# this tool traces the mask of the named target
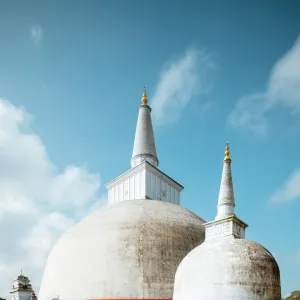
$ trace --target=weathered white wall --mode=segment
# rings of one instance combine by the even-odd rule
[[[148,170],[147,168],[146,173],[146,194],[147,198],[160,200],[180,205],[180,191],[176,185],[172,182],[162,173],[158,171]]]
[[[13,281],[12,292],[11,296],[12,296],[11,300],[29,300],[32,292],[32,287],[29,278],[25,276],[21,275],[20,275]],[[26,286],[26,288],[23,287]]]
[[[30,300],[31,292],[17,292],[16,294],[12,294],[12,296],[11,300]]]
[[[244,239],[245,237],[245,229],[248,225],[239,219],[235,216],[230,217],[219,220],[213,221],[205,224],[205,241],[207,241],[218,238],[222,238],[231,235],[235,237],[236,238],[240,238]]]
[[[180,206],[161,201],[132,200],[110,205],[103,209],[94,213],[78,224],[61,238],[54,247],[48,259],[38,300],[48,300],[59,295],[61,300],[75,300],[109,298],[172,298],[175,272],[179,264],[185,255],[204,240],[204,221],[196,215]]]
[[[127,200],[140,199],[145,199],[145,172],[146,172],[144,168],[140,168],[135,171],[137,172],[131,172],[130,176],[126,176],[123,180],[119,180],[118,182],[108,189],[108,203],[111,204],[116,203]]]
[[[158,169],[146,162],[143,163],[121,175],[106,185],[108,192],[108,203],[110,204],[117,203],[122,201],[140,199],[153,199],[160,200],[180,205],[180,191],[184,188]]]
[[[180,265],[176,273],[174,288],[174,295],[173,300],[218,300],[222,299],[231,300],[281,300],[280,277],[279,269],[275,260],[268,250],[254,242],[242,239],[236,239],[231,237],[205,242],[196,248],[187,255]]]

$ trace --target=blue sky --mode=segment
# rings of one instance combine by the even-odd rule
[[[0,237],[6,239],[5,233],[10,237],[0,253],[0,267],[7,277],[0,287],[3,296],[11,286],[11,281],[23,266],[37,290],[46,255],[57,237],[91,210],[105,203],[106,192],[103,184],[129,169],[139,103],[145,85],[152,106],[155,136],[161,169],[183,185],[182,205],[195,212],[208,221],[215,217],[225,143],[228,139],[231,148],[233,176],[238,216],[250,225],[246,237],[259,242],[271,251],[277,259],[281,270],[283,296],[299,288],[300,240],[296,229],[300,227],[300,164],[299,160],[300,108],[300,43],[298,39],[300,24],[300,3],[296,1],[128,1],[67,1],[59,2],[25,1],[3,1],[0,5],[0,117],[1,186],[0,225],[4,230]],[[12,227],[23,226],[22,241],[19,231]],[[29,265],[34,254],[39,263]]]

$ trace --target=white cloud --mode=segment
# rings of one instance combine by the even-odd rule
[[[32,26],[30,32],[30,36],[32,40],[35,44],[40,44],[42,42],[44,35],[44,33],[40,25],[34,25],[36,26]]]
[[[300,249],[296,254],[296,261],[300,262]]]
[[[277,107],[284,107],[289,109],[291,115],[300,114],[300,39],[299,37],[294,45],[275,65],[270,75],[266,90],[264,92],[246,96],[238,100],[236,106],[229,116],[228,120],[230,125],[235,128],[243,128],[251,130],[255,133],[265,135],[268,131],[267,112]]]
[[[296,263],[299,263],[300,265],[300,249],[296,252],[295,259]]]
[[[264,115],[266,108],[264,105],[264,94],[255,94],[253,95],[247,96],[240,99],[237,103],[235,109],[231,113],[229,117],[229,121],[232,126],[237,127],[244,127],[258,134],[263,135],[267,135],[267,121]]]
[[[58,172],[57,167],[50,161],[41,139],[30,130],[30,122],[32,118],[24,109],[13,106],[10,102],[0,99],[0,242],[0,271],[2,280],[0,282],[0,297],[7,297],[13,280],[18,275],[21,269],[32,281],[34,287],[38,290],[45,261],[50,249],[57,238],[81,218],[104,203],[104,197],[99,196],[100,179],[98,174],[90,173],[85,167],[67,166],[63,172]]]
[[[210,55],[202,51],[194,49],[190,49],[181,57],[177,60],[173,61],[166,66],[161,73],[151,104],[153,108],[153,118],[156,124],[161,124],[174,121],[178,119],[181,111],[193,97],[201,93],[208,93],[212,87],[208,79],[209,73],[216,68],[216,66]]]
[[[283,186],[278,189],[272,196],[270,199],[271,202],[283,203],[285,202],[292,201],[298,199],[300,199],[300,169],[298,169],[294,171],[294,172],[283,185]]]

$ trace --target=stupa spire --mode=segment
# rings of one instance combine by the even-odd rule
[[[225,152],[224,155],[225,153],[224,161],[227,160],[231,160],[230,155],[229,147],[228,142],[227,140],[225,148]]]
[[[218,212],[216,218],[216,219],[220,219],[229,217],[235,215],[234,211],[235,205],[234,193],[233,188],[231,168],[231,161],[229,147],[228,142],[226,142],[225,152],[225,156],[223,162],[223,169],[221,182],[218,201]]]
[[[245,237],[245,230],[248,225],[237,217],[234,212],[235,204],[232,179],[231,168],[231,163],[230,152],[228,142],[226,142],[225,153],[223,164],[223,169],[220,189],[219,194],[217,210],[217,215],[214,221],[204,224],[206,229],[205,238],[206,241],[230,236],[235,238],[244,239]]]
[[[158,166],[158,162],[155,143],[154,138],[152,123],[151,116],[151,109],[148,104],[148,100],[146,90],[145,88],[141,100],[142,103],[139,108],[138,113],[138,118],[135,137],[133,150],[131,162],[131,166],[134,167],[146,160],[154,166],[156,167]]]
[[[142,103],[142,105],[147,105],[148,101],[146,90],[144,87],[144,90],[141,101]]]

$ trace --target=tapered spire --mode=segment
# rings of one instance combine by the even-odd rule
[[[146,88],[143,93],[141,101],[142,103],[139,108],[137,125],[132,156],[131,162],[131,166],[134,167],[146,160],[154,166],[156,167],[158,166],[158,162],[154,137],[152,125],[151,114],[151,109],[148,104],[148,100],[146,92]]]
[[[143,105],[147,105],[148,101],[147,94],[146,95],[146,90],[144,87],[144,90],[143,95],[141,100],[142,104]]]
[[[230,153],[228,144],[228,140],[226,143],[225,151],[224,155],[225,153],[224,161],[228,160],[232,160],[230,158]]]
[[[235,204],[233,188],[231,170],[231,162],[230,153],[229,149],[228,142],[226,142],[225,152],[225,156],[223,162],[223,169],[217,209],[217,215],[214,221],[204,224],[205,228],[205,241],[207,241],[227,237],[232,237],[241,239],[245,239],[245,231],[248,225],[236,216],[234,212]]]
[[[216,219],[220,219],[235,215],[234,211],[235,205],[233,186],[232,180],[231,167],[231,161],[229,147],[227,141],[225,149],[225,156],[223,162],[223,169],[220,189],[219,193],[218,204],[218,212],[216,218]]]

